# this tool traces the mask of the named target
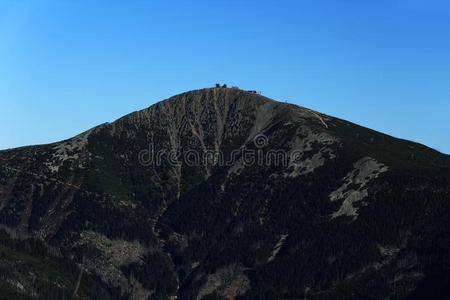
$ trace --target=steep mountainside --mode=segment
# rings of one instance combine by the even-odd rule
[[[188,92],[158,103],[144,110],[132,113],[112,123],[105,123],[73,138],[58,143],[0,151],[0,299],[63,299],[73,297],[83,299],[322,299],[414,299],[450,297],[450,157],[422,145],[398,139],[299,106],[274,101],[257,94],[233,88],[212,88]]]

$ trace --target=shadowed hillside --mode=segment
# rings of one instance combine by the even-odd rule
[[[105,123],[75,137],[58,143],[0,151],[0,293],[4,299],[57,299],[73,297],[83,299],[256,299],[421,299],[427,296],[435,299],[450,294],[450,157],[419,144],[394,138],[366,128],[292,104],[278,102],[254,93],[232,88],[219,87],[192,91],[178,95],[126,116],[112,123]]]

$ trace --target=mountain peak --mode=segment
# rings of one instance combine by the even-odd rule
[[[12,290],[21,285],[25,291],[39,291],[50,287],[51,295],[65,295],[74,290],[74,269],[84,273],[79,290],[82,299],[116,299],[117,292],[131,299],[161,298],[199,299],[210,296],[223,299],[302,298],[350,298],[357,294],[375,298],[402,298],[423,287],[433,290],[433,286],[418,283],[443,274],[440,286],[446,286],[448,247],[448,223],[450,183],[448,157],[419,144],[393,138],[366,128],[292,104],[276,101],[250,91],[219,87],[191,91],[177,95],[112,122],[103,124],[70,139],[53,144],[0,151],[0,238],[2,243],[0,261]],[[48,266],[56,277],[53,282],[45,279]],[[444,249],[439,255],[433,252],[435,248]],[[47,266],[41,266],[41,261],[51,261]],[[23,258],[34,263],[26,266]],[[430,254],[436,260],[430,263]]]
[[[176,122],[183,120],[188,121],[188,116],[194,118],[193,122],[204,122],[213,119],[223,124],[228,117],[232,118],[237,116],[249,118],[250,117],[258,121],[272,119],[279,121],[284,120],[288,123],[292,117],[295,122],[300,119],[311,120],[326,128],[327,126],[326,122],[330,117],[315,111],[296,105],[284,102],[280,102],[264,96],[254,91],[241,90],[235,87],[228,88],[220,87],[214,87],[189,91],[171,97],[165,100],[159,102],[143,110],[132,113],[119,120],[119,123],[125,121],[137,123],[142,122],[146,123],[151,119],[157,118],[162,115]],[[178,124],[178,128],[184,125]]]

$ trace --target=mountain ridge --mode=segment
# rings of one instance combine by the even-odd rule
[[[84,131],[79,134],[69,138],[58,141],[40,144],[28,145],[4,149],[1,149],[0,151],[8,151],[31,147],[35,147],[46,146],[64,142],[75,138],[79,135],[84,134],[99,127],[105,126],[109,124],[112,124],[118,121],[144,112],[150,109],[154,106],[161,103],[173,101],[177,101],[181,97],[186,95],[208,91],[212,91],[223,90],[227,91],[232,90],[237,90],[240,92],[267,100],[294,106],[307,110],[314,114],[321,116],[331,117],[331,116],[299,105],[286,102],[278,101],[260,94],[256,94],[251,91],[242,90],[237,88],[230,88],[214,87],[212,88],[204,88],[183,92],[176,95],[170,97],[164,100],[159,101],[143,109],[136,110],[126,114],[118,118],[113,121],[109,121],[102,123]],[[450,157],[450,154],[444,153],[425,144],[421,143],[411,140],[400,137],[396,137],[389,134],[360,125],[347,120],[335,117],[331,118],[338,120],[358,126],[362,128],[374,131],[374,132],[382,134],[404,142],[410,142],[420,146],[429,148],[443,155]]]

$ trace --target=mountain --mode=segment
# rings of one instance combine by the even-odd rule
[[[0,299],[7,299],[266,299],[444,299],[450,296],[450,157],[419,144],[399,139],[299,106],[269,99],[256,93],[233,88],[218,87],[192,91],[175,96],[113,122],[100,125],[73,138],[57,143],[0,151]]]

